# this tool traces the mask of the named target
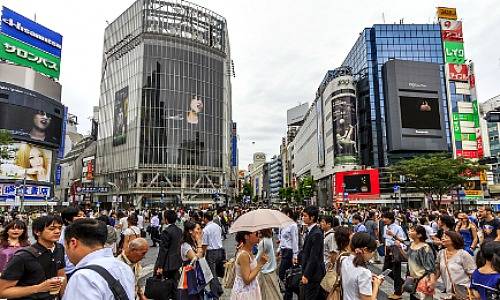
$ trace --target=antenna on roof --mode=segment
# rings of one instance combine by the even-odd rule
[[[386,24],[385,14],[383,11],[382,16],[383,24]]]

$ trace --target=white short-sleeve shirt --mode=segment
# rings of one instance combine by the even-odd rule
[[[371,271],[366,268],[359,266],[355,267],[353,263],[354,256],[352,255],[342,259],[341,270],[342,276],[343,300],[356,300],[360,299],[360,294],[366,295],[368,296],[372,295],[372,275]]]

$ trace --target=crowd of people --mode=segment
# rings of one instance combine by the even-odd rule
[[[500,299],[500,220],[488,206],[465,212],[456,212],[424,210],[397,210],[390,208],[370,208],[341,210],[325,209],[311,206],[294,208],[283,207],[280,211],[294,221],[281,228],[267,228],[256,231],[238,231],[234,236],[235,256],[228,257],[222,241],[227,238],[231,223],[249,210],[220,208],[213,210],[166,210],[84,211],[76,207],[69,207],[56,214],[40,213],[32,216],[7,214],[1,217],[0,250],[0,298],[13,299],[157,299],[148,297],[148,278],[159,278],[161,286],[162,299],[219,299],[231,287],[228,298],[238,300],[294,299],[294,294],[301,299],[335,299],[354,300],[377,299],[383,281],[388,275],[392,280],[392,291],[388,299],[402,299],[403,293],[408,293],[411,299]],[[152,247],[158,247],[158,255],[153,266],[143,266],[141,262]],[[188,272],[197,269],[194,282]],[[30,225],[34,240],[28,235]],[[200,281],[196,276],[209,279]],[[234,278],[227,276],[232,270]]]

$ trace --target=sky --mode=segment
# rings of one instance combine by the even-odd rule
[[[265,152],[268,159],[279,154],[281,139],[286,133],[286,110],[301,103],[312,101],[318,86],[328,70],[340,66],[362,30],[375,24],[399,23],[402,18],[405,23],[435,23],[435,7],[440,6],[456,7],[459,18],[463,20],[463,28],[466,58],[474,60],[475,64],[478,97],[480,103],[500,94],[499,81],[495,74],[500,74],[500,11],[497,0],[444,0],[440,1],[430,0],[409,1],[405,0],[352,0],[348,1],[318,0],[192,0],[197,4],[212,10],[226,18],[228,25],[231,55],[235,65],[235,77],[232,82],[233,120],[238,123],[239,146],[239,165],[243,170],[251,162],[253,152]],[[78,116],[80,133],[89,133],[92,106],[98,105],[102,57],[103,35],[107,22],[111,22],[132,4],[134,0],[92,0],[80,1],[58,0],[0,0],[0,3],[30,18],[36,17],[37,22],[63,35],[63,45],[61,63],[62,102],[69,107],[69,112]]]

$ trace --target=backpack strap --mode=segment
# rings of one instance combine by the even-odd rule
[[[109,273],[104,267],[97,265],[89,265],[76,269],[73,273],[73,274],[78,271],[84,269],[89,269],[94,271],[99,274],[102,278],[104,278],[113,294],[115,300],[127,300],[129,299],[127,294],[124,288],[120,282]]]
[[[32,246],[28,246],[20,249],[16,251],[15,255],[19,255],[23,253],[27,253],[34,257],[36,259],[38,259],[42,254],[42,252],[37,249],[36,248]]]

